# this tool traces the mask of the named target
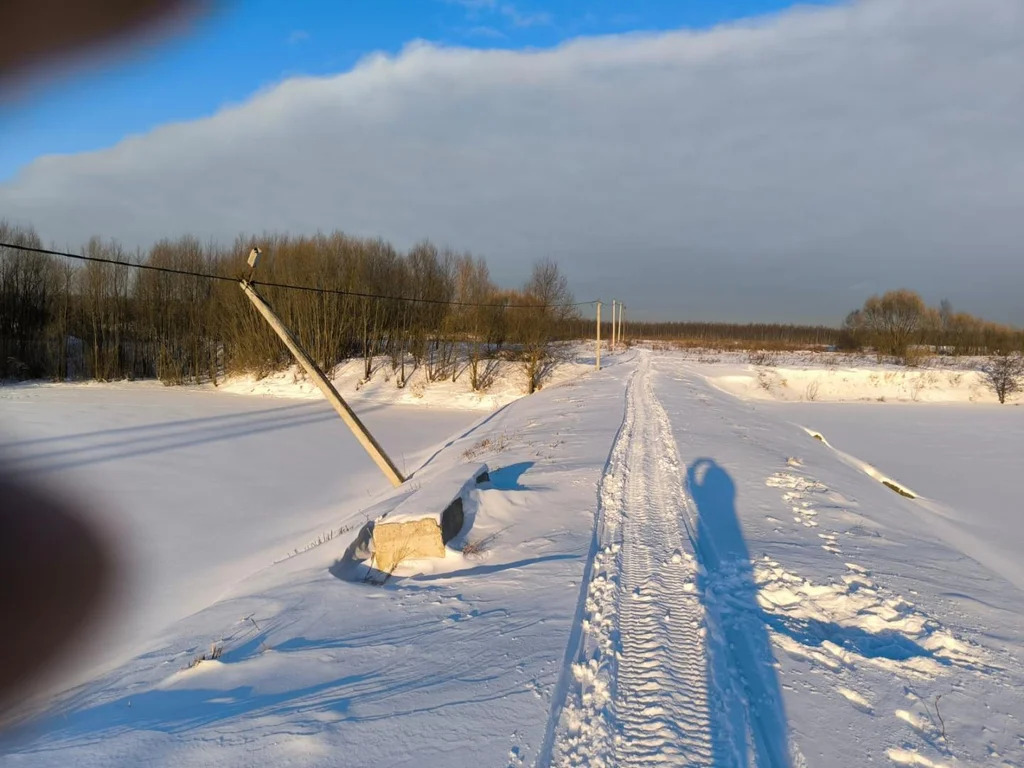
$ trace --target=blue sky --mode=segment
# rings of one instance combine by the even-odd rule
[[[310,0],[288,3],[277,0],[251,0],[224,4],[185,34],[150,45],[116,61],[79,63],[76,71],[33,85],[30,94],[22,94],[0,112],[0,180],[10,179],[19,169],[41,155],[71,153],[114,146],[124,136],[141,133],[165,123],[200,118],[231,104],[241,103],[254,93],[293,75],[324,75],[349,70],[360,58],[375,51],[397,52],[411,40],[422,39],[441,44],[483,48],[549,47],[575,37],[644,30],[710,27],[722,22],[779,11],[793,4],[784,0],[588,0],[579,3],[566,0]]]

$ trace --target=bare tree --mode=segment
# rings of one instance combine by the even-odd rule
[[[910,362],[910,352],[911,345],[918,342],[918,338],[928,322],[929,311],[921,297],[914,292],[906,289],[892,290],[881,296],[872,296],[865,303],[860,314],[860,320],[870,335],[879,355],[890,355],[898,358],[905,362]]]
[[[85,321],[78,333],[85,341],[91,352],[87,359],[87,369],[93,379],[110,380],[129,376],[132,372],[127,365],[131,330],[131,296],[134,277],[127,268],[98,262],[90,262],[78,272],[80,299]],[[88,257],[126,261],[125,252],[116,241],[105,242],[94,236],[84,249]]]
[[[488,267],[482,258],[474,258],[469,254],[465,254],[457,259],[456,272],[456,296],[458,301],[473,305],[460,307],[456,312],[457,323],[466,341],[471,386],[474,391],[485,389],[488,382],[487,369],[485,365],[482,369],[481,362],[486,352],[488,320],[493,316],[493,309],[484,305],[495,302],[496,289],[490,279]]]
[[[552,344],[560,327],[574,316],[573,297],[568,286],[567,278],[560,272],[556,262],[549,259],[541,259],[534,264],[531,277],[525,286],[520,302],[527,307],[514,309],[516,335],[521,345],[523,366],[527,376],[529,394],[539,389],[545,376],[555,361]]]
[[[1024,357],[1019,353],[1013,353],[1001,352],[991,357],[987,363],[981,369],[985,383],[996,395],[1001,405],[1005,402],[1007,397],[1024,390]]]

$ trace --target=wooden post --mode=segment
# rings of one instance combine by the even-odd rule
[[[301,346],[296,338],[276,314],[267,302],[247,280],[240,280],[240,286],[245,294],[282,340],[293,355],[332,405],[366,451],[392,484],[397,487],[404,482],[404,477],[366,428],[358,417],[337,391],[323,372]]]
[[[614,352],[616,343],[616,312],[617,302],[614,298],[612,302],[611,323],[610,352]]]
[[[596,370],[601,371],[601,302],[597,300],[596,305]]]

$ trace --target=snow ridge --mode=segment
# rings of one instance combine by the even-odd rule
[[[683,527],[686,504],[683,475],[668,420],[652,389],[649,361],[645,357],[629,386],[625,422],[602,481],[599,528],[601,539],[588,590],[581,652],[573,668],[574,682],[557,728],[551,763],[558,766],[638,766],[658,763],[704,765],[712,763],[703,610],[696,587],[697,565]]]

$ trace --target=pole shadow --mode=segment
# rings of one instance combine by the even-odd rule
[[[141,434],[149,436],[164,432],[185,431],[192,427],[207,427],[218,423],[226,425],[234,421],[245,421],[257,417],[300,409],[315,408],[321,404],[317,400],[298,404],[255,410],[245,410],[217,415],[134,425],[67,434],[61,434],[22,440],[16,439],[0,444],[0,449],[22,449],[35,445],[47,443],[65,443],[80,440],[92,440],[105,437],[115,437],[122,443],[132,439],[133,434]]]
[[[713,765],[754,765],[764,768],[790,768],[787,720],[768,629],[756,600],[757,593],[750,556],[736,511],[736,487],[729,473],[712,459],[699,458],[689,466],[686,483],[697,512],[695,549],[700,566],[697,584],[700,598],[705,608],[707,627],[707,669]]]
[[[128,458],[133,458],[253,435],[298,427],[338,419],[333,412],[309,413],[269,419],[255,420],[248,424],[239,422],[226,429],[207,429],[186,433],[176,434],[169,438],[158,436],[127,441],[121,444],[104,444],[56,451],[43,455],[30,455],[11,459],[9,463],[14,464],[20,474],[27,476],[65,470]]]

